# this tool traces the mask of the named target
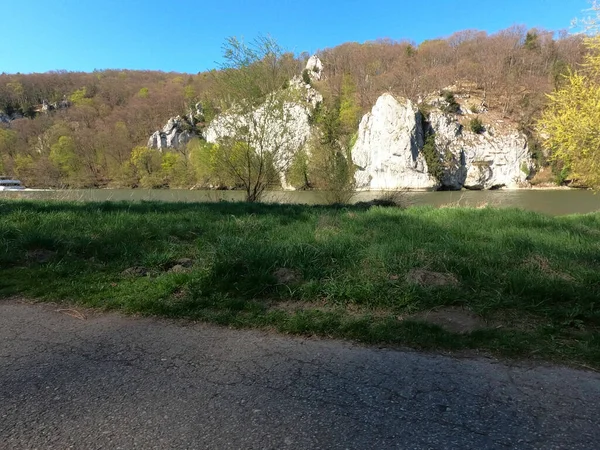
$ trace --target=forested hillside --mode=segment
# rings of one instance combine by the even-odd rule
[[[0,173],[18,177],[31,187],[73,187],[140,186],[145,171],[150,163],[155,173],[153,186],[191,187],[198,183],[197,169],[193,152],[198,145],[176,155],[144,152],[143,148],[152,132],[162,127],[169,117],[186,114],[198,101],[203,105],[204,122],[210,121],[220,110],[227,92],[223,92],[222,71],[194,74],[107,70],[88,73],[0,74]],[[485,107],[520,125],[521,129],[529,134],[547,99],[545,95],[563,82],[563,75],[582,61],[585,50],[580,37],[514,27],[492,35],[472,30],[459,32],[445,39],[426,41],[418,45],[403,41],[381,40],[362,44],[350,43],[317,52],[324,65],[324,78],[312,83],[324,96],[325,121],[335,137],[349,142],[363,113],[370,109],[379,95],[386,92],[409,98],[418,103],[431,92],[442,90],[448,86],[455,86],[478,92],[477,97]],[[309,54],[288,54],[279,62],[290,75],[300,75]]]

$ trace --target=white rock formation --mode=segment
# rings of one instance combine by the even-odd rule
[[[501,134],[492,134],[488,132],[477,134],[464,129],[455,116],[436,110],[432,111],[429,118],[429,131],[434,133],[436,147],[441,156],[444,172],[440,181],[430,176],[422,153],[424,132],[421,116],[416,107],[408,100],[399,101],[389,94],[383,94],[377,101],[371,112],[365,115],[360,123],[357,142],[352,150],[352,158],[358,169],[355,174],[355,180],[358,188],[368,190],[405,189],[428,189],[440,187],[448,189],[490,189],[499,187],[516,188],[523,184],[532,165],[525,136],[514,130]]]
[[[321,80],[323,76],[323,64],[321,60],[315,54],[308,59],[306,66],[306,69],[308,72],[311,79]]]
[[[150,137],[147,146],[162,151],[168,149],[178,148],[187,144],[194,136],[192,133],[184,129],[184,120],[180,115],[173,118],[170,118],[162,130],[156,131]]]
[[[423,132],[421,122],[421,115],[409,99],[401,103],[389,94],[383,94],[377,101],[371,112],[366,114],[360,122],[357,141],[352,150],[353,161],[358,168],[355,174],[355,180],[358,189],[371,190],[390,190],[407,188],[414,189],[429,189],[437,186],[437,181],[428,174],[425,161],[420,151],[423,146]]]
[[[312,108],[316,107],[318,103],[323,103],[323,97],[321,93],[315,89],[309,84],[305,83],[301,76],[295,76],[290,82],[290,87],[295,88],[299,93],[302,100],[308,104],[310,104]]]
[[[289,165],[295,153],[304,147],[310,135],[311,131],[309,120],[309,106],[293,102],[285,102],[282,107],[264,106],[246,114],[226,113],[220,115],[212,121],[205,131],[205,137],[208,142],[218,143],[220,139],[238,134],[240,129],[247,128],[248,135],[244,131],[244,137],[248,136],[255,148],[271,153],[275,167],[281,175],[281,184],[284,189],[294,189],[285,181],[285,170]]]
[[[437,111],[432,111],[429,118],[432,130],[435,134],[435,142],[438,150],[443,157],[445,169],[442,186],[451,189],[460,189],[464,187],[470,189],[489,189],[497,187],[517,188],[526,182],[527,174],[532,167],[532,163],[525,136],[515,130],[502,134],[491,134],[487,132],[476,134],[463,128],[453,116]]]

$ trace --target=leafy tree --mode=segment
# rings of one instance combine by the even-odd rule
[[[311,141],[310,146],[310,158],[307,164],[308,172],[308,178],[312,185],[324,191],[325,200],[329,203],[347,203],[354,194],[355,190],[354,177],[354,168],[351,156],[351,137],[348,133],[350,120],[356,120],[352,112],[354,108],[349,96],[342,95],[341,98],[336,99],[332,106],[324,106],[321,110],[317,123],[318,131]],[[342,121],[342,111],[346,112],[344,125]],[[351,92],[348,88],[345,93]],[[345,103],[345,109],[341,108]]]
[[[16,132],[12,130],[3,128],[0,127],[0,159],[4,156],[10,156],[15,154],[16,150],[17,137],[18,137]]]
[[[356,99],[356,85],[350,76],[346,74],[342,79],[342,83],[339,110],[339,120],[342,133],[351,134],[356,128],[358,124],[361,109]]]
[[[235,38],[229,38],[224,47],[224,56],[225,62],[222,67],[223,73],[220,79],[223,94],[222,101],[227,111],[216,119],[223,131],[219,139],[216,165],[246,191],[246,200],[250,202],[257,201],[268,186],[278,184],[288,169],[298,149],[291,128],[295,111],[292,101],[297,94],[290,89],[280,89],[291,76],[289,60],[279,45],[271,38],[259,37],[249,45]]]
[[[86,87],[79,89],[72,93],[69,99],[73,105],[78,106],[91,106],[93,102],[91,98],[89,98]]]
[[[73,180],[80,168],[80,162],[76,154],[75,143],[72,137],[68,136],[61,136],[56,144],[51,146],[50,155],[50,159],[59,170],[69,179]]]
[[[600,188],[600,134],[598,128],[600,121],[600,56],[600,34],[585,38],[585,44],[588,52],[584,62],[579,71],[571,71],[567,77],[565,84],[557,89],[553,94],[549,95],[549,104],[538,123],[538,129],[543,146],[552,153],[552,158],[561,161],[563,165],[561,175],[566,170],[570,171],[571,177],[582,184],[596,189]]]
[[[132,149],[130,160],[131,165],[136,169],[138,181],[141,186],[147,188],[152,188],[161,187],[165,184],[162,171],[162,159],[160,153],[153,149],[146,147],[139,146]]]

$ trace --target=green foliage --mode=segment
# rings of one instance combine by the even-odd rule
[[[296,189],[305,189],[309,188],[311,184],[308,177],[309,169],[309,158],[306,151],[302,150],[296,154],[287,172],[286,177],[288,183]]]
[[[600,342],[597,337],[600,320],[597,307],[600,290],[597,244],[600,227],[600,213],[555,217],[509,208],[391,208],[356,206],[337,207],[235,203],[198,204],[168,203],[87,203],[8,201],[0,201],[0,295],[68,303],[127,312],[210,321],[237,327],[254,327],[430,348],[477,349],[504,355],[545,358],[600,367]],[[456,305],[481,316],[490,328],[467,334],[454,334],[409,319],[413,314]],[[409,282],[414,268],[456,278],[457,283],[441,286]],[[170,273],[168,269],[184,256],[194,261],[188,273]],[[274,274],[281,267],[299,274],[297,283],[281,282]],[[51,260],[45,264],[25,257],[32,249],[48,250]],[[144,267],[151,276],[125,277],[121,272],[133,266]],[[299,309],[277,307],[280,302],[293,302]]]
[[[571,175],[571,171],[569,167],[560,161],[558,160],[552,160],[551,165],[552,172],[554,179],[555,184],[560,186],[565,185],[568,181],[572,179]]]
[[[93,99],[89,98],[86,87],[77,90],[70,95],[69,99],[72,104],[76,106],[91,106],[93,103]]]
[[[550,75],[552,80],[554,89],[559,89],[568,79],[570,69],[568,64],[563,60],[557,60],[553,62]]]
[[[473,103],[469,105],[469,109],[472,113],[477,114],[480,112],[480,106],[474,103]]]
[[[538,124],[539,133],[542,138],[542,144],[552,155],[553,159],[560,160],[563,165],[564,169],[559,171],[559,181],[563,181],[567,174],[562,172],[568,168],[569,175],[580,184],[597,189],[600,189],[600,135],[596,132],[600,121],[600,108],[597,103],[600,96],[600,35],[586,38],[587,51],[586,62],[580,71],[570,73],[565,85],[557,89],[549,98],[549,104]]]
[[[471,119],[469,123],[469,129],[474,133],[479,134],[484,132],[485,128],[482,122],[479,118],[480,117],[476,117],[472,119]]]
[[[288,169],[298,149],[294,147],[293,132],[290,128],[291,119],[287,105],[288,101],[295,99],[297,93],[280,89],[284,82],[290,78],[290,58],[272,38],[260,37],[248,45],[236,38],[229,38],[224,47],[224,60],[221,84],[224,93],[222,99],[223,104],[235,111],[235,115],[225,116],[227,131],[227,135],[219,140],[219,150],[216,154],[217,165],[224,170],[227,176],[235,180],[235,185],[245,189],[247,201],[257,201],[267,188],[280,185],[280,178]]]
[[[16,152],[16,145],[18,136],[16,131],[6,128],[0,127],[0,157],[6,155],[14,155]]]
[[[139,98],[147,98],[149,94],[149,89],[145,87],[144,87],[140,89],[137,95],[138,95]]]
[[[524,48],[530,51],[537,50],[541,49],[540,48],[539,39],[539,34],[535,31],[529,31],[526,35],[524,43]]]
[[[349,75],[344,75],[342,79],[342,83],[339,110],[339,120],[342,134],[350,135],[355,132],[358,125],[361,110],[356,98],[356,86],[352,79]]]
[[[311,79],[309,73],[310,72],[306,69],[305,68],[302,72],[302,79],[305,84],[310,85],[311,85]]]
[[[71,136],[61,136],[58,140],[58,142],[51,147],[49,159],[65,174],[67,178],[72,178],[76,175],[79,168],[80,162],[76,152],[75,142]]]
[[[147,188],[154,188],[163,187],[165,183],[162,170],[162,158],[160,153],[156,150],[143,146],[138,146],[133,149],[131,153],[130,162],[135,169],[140,186]]]
[[[440,154],[435,143],[435,136],[431,134],[426,139],[422,151],[423,156],[427,164],[428,171],[437,181],[441,183],[443,177],[444,169]]]
[[[441,109],[445,113],[456,114],[460,112],[460,104],[457,102],[453,93],[449,91],[445,91],[441,94],[445,102]]]

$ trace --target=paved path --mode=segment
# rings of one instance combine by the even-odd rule
[[[115,314],[96,314],[80,321],[49,305],[29,305],[0,300],[0,449],[99,449],[170,448],[193,449],[404,449],[569,448],[600,449],[600,374],[562,368],[509,366],[491,359],[457,359],[444,356],[367,348],[343,342],[294,338],[253,331],[237,331],[205,325],[123,317]]]

